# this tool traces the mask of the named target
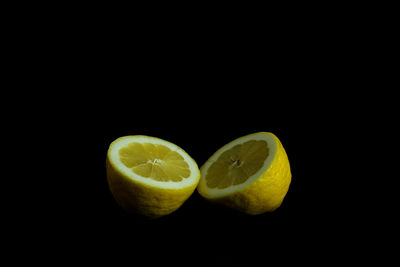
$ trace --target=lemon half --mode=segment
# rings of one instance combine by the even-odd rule
[[[198,184],[200,177],[200,172],[196,163],[183,149],[172,143],[158,138],[140,135],[129,136],[121,137],[112,142],[108,150],[106,164],[108,184],[113,195],[116,200],[121,207],[128,211],[138,213],[150,217],[157,217],[169,214],[178,209],[193,192]]]
[[[267,132],[261,132],[238,138],[222,147],[209,158],[200,169],[201,173],[201,179],[198,186],[198,192],[205,198],[249,214],[258,214],[274,210],[280,206],[285,196],[288,191],[291,180],[291,174],[289,161],[284,148],[280,141],[274,134]]]

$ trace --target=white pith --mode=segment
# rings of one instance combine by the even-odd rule
[[[221,148],[211,156],[201,168],[201,177],[199,184],[199,190],[201,194],[205,195],[210,198],[217,198],[226,196],[243,189],[251,184],[257,180],[264,172],[268,170],[275,156],[277,148],[277,144],[273,134],[265,132],[260,132],[262,133],[257,133],[238,138],[227,144]],[[207,174],[209,168],[220,156],[224,152],[239,144],[244,143],[251,140],[263,140],[267,142],[269,150],[269,155],[265,160],[262,167],[253,175],[248,178],[244,183],[236,185],[232,185],[222,189],[216,188],[208,188],[205,178]]]
[[[195,161],[182,149],[174,144],[164,140],[158,138],[146,136],[138,135],[133,136],[127,136],[119,138],[112,143],[109,148],[108,152],[108,156],[111,163],[115,168],[127,177],[138,182],[151,186],[156,187],[170,189],[178,189],[185,188],[197,183],[200,177],[200,173],[197,165]],[[160,144],[165,146],[181,155],[189,166],[190,172],[190,176],[187,178],[185,178],[178,182],[170,181],[157,181],[153,179],[147,177],[143,177],[135,173],[121,162],[119,153],[120,149],[124,147],[133,142],[141,143],[145,143]]]

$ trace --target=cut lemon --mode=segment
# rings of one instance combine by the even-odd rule
[[[139,135],[129,136],[121,137],[112,142],[108,150],[106,163],[107,177],[110,189],[114,197],[121,207],[128,211],[138,213],[150,217],[157,217],[169,214],[179,208],[184,202],[193,192],[198,184],[200,177],[200,172],[196,163],[186,152],[174,144],[158,138]]]
[[[258,214],[269,211],[273,211],[280,206],[288,190],[291,180],[291,176],[290,167],[287,155],[280,141],[274,134],[266,132],[260,132],[239,138],[227,144],[221,148],[210,157],[201,168],[201,179],[198,186],[198,192],[205,198],[249,214]]]

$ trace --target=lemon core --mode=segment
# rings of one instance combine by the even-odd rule
[[[220,157],[216,161],[212,163],[207,172],[206,181],[208,187],[222,189],[230,186],[244,183],[261,168],[263,167],[265,161],[269,154],[269,150],[268,143],[263,140],[251,140],[240,144],[236,145],[222,153]]]
[[[184,158],[178,153],[165,146],[160,144],[144,143],[133,142],[120,149],[119,154],[121,162],[134,173],[143,177],[152,179],[158,181],[172,181],[177,182],[190,176],[190,169]]]

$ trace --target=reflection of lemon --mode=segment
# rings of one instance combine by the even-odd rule
[[[291,175],[289,162],[285,151],[280,141],[273,133],[261,132],[239,138],[227,144],[214,153],[201,168],[201,179],[198,188],[198,192],[207,199],[218,202],[235,209],[251,214],[259,214],[268,211],[272,211],[280,206],[288,190],[291,180]]]
[[[107,169],[107,176],[110,189],[115,199],[125,210],[138,213],[150,217],[157,217],[168,214],[178,209],[189,196],[193,193],[200,179],[200,173],[197,164],[187,153],[177,146],[167,141],[152,137],[136,135],[138,136],[127,136],[119,138],[111,143],[107,155],[106,165]]]

